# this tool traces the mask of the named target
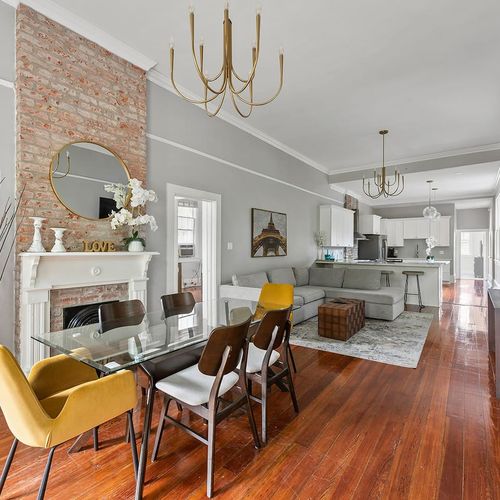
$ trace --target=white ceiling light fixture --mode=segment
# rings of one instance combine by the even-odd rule
[[[170,77],[172,85],[176,92],[187,101],[204,106],[208,116],[216,116],[221,109],[228,91],[235,109],[241,117],[248,118],[252,112],[254,107],[267,105],[277,98],[283,86],[284,51],[281,47],[279,51],[279,67],[280,79],[278,89],[274,95],[265,101],[255,101],[254,96],[254,80],[260,54],[261,7],[256,10],[256,38],[251,50],[251,68],[247,78],[241,76],[236,71],[233,64],[233,31],[232,22],[229,16],[229,6],[227,1],[224,10],[223,33],[223,58],[220,70],[217,74],[209,77],[204,65],[204,41],[200,40],[197,55],[195,45],[195,18],[193,6],[189,8],[189,17],[191,40],[191,49],[197,74],[203,85],[204,99],[192,99],[183,94],[175,83],[174,76],[174,58],[175,52],[174,43],[172,38],[170,44]],[[213,112],[208,109],[208,103],[213,103],[217,106]]]
[[[435,218],[436,220],[440,219],[441,215],[442,214],[438,211],[437,210]],[[436,195],[437,195],[438,188],[437,187],[433,187],[432,190],[435,194]],[[435,196],[434,197],[434,204],[436,201],[437,196]]]
[[[432,220],[438,219],[441,215],[440,214],[434,206],[432,206],[432,199],[431,201],[432,193],[432,186],[433,180],[427,180],[429,192],[428,197],[428,206],[424,208],[423,213],[423,217]]]

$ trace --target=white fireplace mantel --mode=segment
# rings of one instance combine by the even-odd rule
[[[152,257],[160,254],[157,252],[69,252],[65,253],[20,253],[21,271],[20,296],[21,305],[20,324],[20,337],[21,367],[27,372],[34,363],[48,355],[47,348],[40,343],[32,340],[32,335],[44,333],[50,329],[50,290],[55,289],[71,288],[128,283],[129,299],[140,299],[147,308],[147,276],[149,263]]]

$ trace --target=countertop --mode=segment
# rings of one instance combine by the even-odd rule
[[[350,261],[338,260],[334,261],[324,260],[316,260],[316,263],[321,264],[328,264],[351,265],[364,265],[373,266],[396,267],[424,267],[428,268],[430,267],[437,268],[447,264],[451,261],[438,261],[428,262],[423,260],[421,261],[392,262],[354,261]]]

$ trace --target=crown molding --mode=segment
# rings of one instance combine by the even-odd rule
[[[0,86],[3,87],[5,87],[14,90],[15,87],[14,82],[9,81],[2,79],[0,79]]]
[[[336,204],[343,205],[343,203],[336,199],[310,190],[297,185],[269,175],[256,171],[235,163],[197,149],[148,132],[145,135],[151,140],[165,144],[197,155],[244,172],[269,180],[306,193],[327,200]]]
[[[157,64],[156,62],[130,46],[72,12],[60,6],[51,0],[22,0],[22,3],[60,24],[75,32],[145,71],[149,70]],[[10,0],[6,3],[15,3]]]
[[[386,161],[385,166],[400,166],[406,164],[437,159],[476,153],[492,151],[500,149],[500,143],[492,143],[494,144],[481,145],[467,148],[452,150],[441,152],[400,159],[398,160]],[[381,167],[380,161],[379,163],[374,163],[349,167],[342,169],[330,170],[328,175],[335,175],[359,171],[376,169]]]
[[[18,9],[17,8],[20,2],[20,0],[0,0],[1,1],[6,4],[14,8],[14,9]]]
[[[217,117],[259,139],[291,156],[313,168],[314,168],[325,174],[329,173],[329,169],[288,146],[252,126],[245,120],[223,110],[217,114]],[[169,78],[154,68],[147,73],[147,77],[150,81],[174,94],[179,97],[172,85]],[[184,87],[177,85],[180,91],[187,97],[194,100],[202,100],[200,96],[193,93]],[[203,109],[203,105],[193,104]]]
[[[360,197],[359,193],[355,193],[355,192],[338,185],[334,184],[330,184],[330,189],[339,193],[343,195],[348,195],[352,197],[357,199],[360,202],[366,205],[368,205],[369,204],[365,202],[361,200],[360,201]]]

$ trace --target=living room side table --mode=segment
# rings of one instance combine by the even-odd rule
[[[318,311],[318,332],[319,336],[330,338],[343,341],[346,341],[361,329],[365,324],[365,303],[363,300],[338,298],[329,301],[319,306]]]

